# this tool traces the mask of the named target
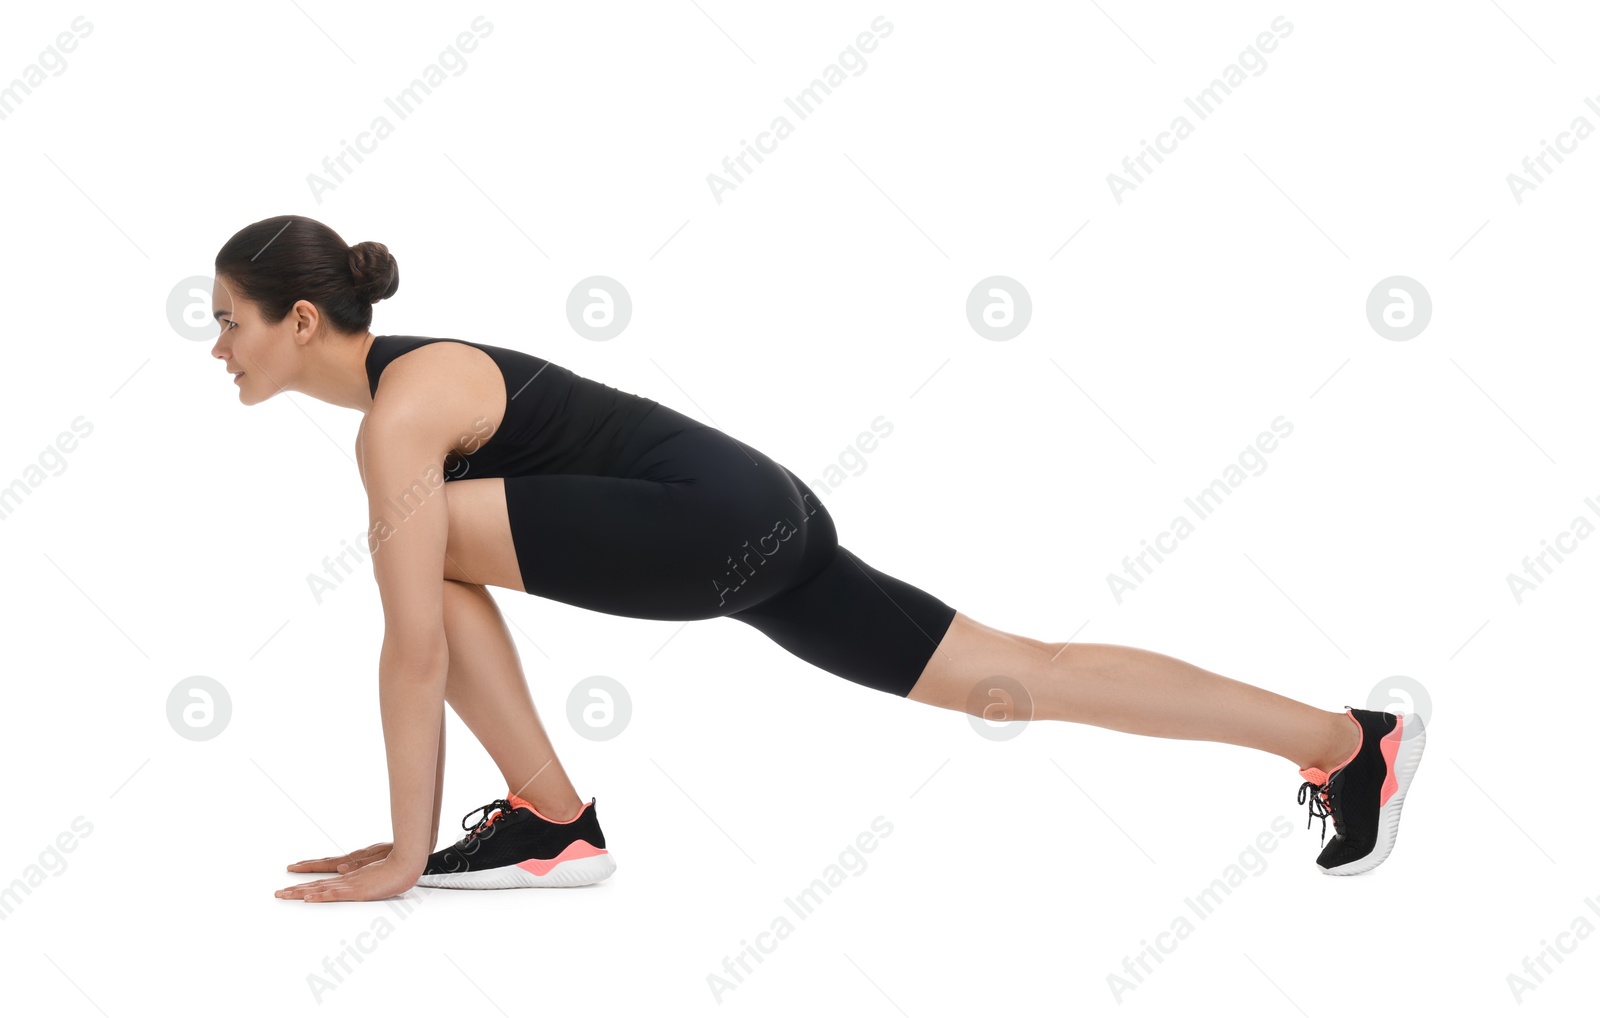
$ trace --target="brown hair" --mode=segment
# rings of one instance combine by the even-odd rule
[[[385,245],[371,240],[348,246],[336,232],[324,224],[302,216],[278,216],[250,224],[233,235],[218,252],[215,262],[216,276],[226,276],[236,295],[257,305],[265,321],[272,325],[283,320],[296,301],[303,299],[315,304],[338,331],[360,333],[369,330],[372,317],[371,305],[396,293],[399,280],[396,260]]]

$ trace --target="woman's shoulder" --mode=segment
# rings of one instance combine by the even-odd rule
[[[408,335],[376,335],[369,351],[369,361],[381,361],[385,363],[417,349],[430,347],[445,351],[463,352],[462,347],[475,348],[488,354],[498,362],[513,359],[529,359],[544,363],[545,359],[513,345],[452,337],[443,337]]]
[[[477,403],[503,396],[504,381],[499,358],[485,345],[462,340],[411,336],[375,336],[368,354],[367,371],[374,401],[373,411],[462,399]]]

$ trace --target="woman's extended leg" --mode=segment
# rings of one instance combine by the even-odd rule
[[[1007,676],[1019,683],[1032,701],[1015,707],[1021,719],[1065,720],[1147,736],[1221,742],[1263,750],[1303,766],[1330,769],[1350,757],[1359,743],[1360,731],[1345,713],[1323,710],[1211,672],[1163,654],[1125,646],[1089,643],[1052,643],[1013,635],[979,623],[958,612],[907,698],[966,713],[973,702],[972,693],[996,676]],[[1011,720],[990,709],[993,720]]]

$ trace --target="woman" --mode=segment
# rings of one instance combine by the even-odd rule
[[[753,626],[788,651],[829,672],[882,692],[995,720],[1061,719],[1143,735],[1231,743],[1282,756],[1300,768],[1299,801],[1337,832],[1316,860],[1325,873],[1370,871],[1393,849],[1401,805],[1425,741],[1417,718],[1368,710],[1324,711],[1150,651],[1112,645],[1048,642],[1010,634],[979,623],[911,584],[878,571],[839,544],[831,516],[804,482],[764,453],[654,401],[625,393],[530,354],[469,341],[371,334],[371,305],[397,292],[397,264],[382,243],[349,245],[322,223],[287,215],[253,223],[229,239],[216,258],[214,309],[221,331],[211,353],[226,365],[247,406],[287,389],[364,412],[355,457],[369,501],[369,547],[386,625],[379,663],[380,705],[388,764],[393,839],[344,856],[297,862],[289,870],[341,874],[280,889],[277,896],[311,901],[380,900],[416,885],[482,888],[593,883],[614,870],[591,801],[580,801],[539,722],[511,640],[487,586],[521,591],[612,614],[661,620],[732,618]],[[506,779],[509,794],[486,805],[463,839],[437,853],[446,701],[485,747]]]

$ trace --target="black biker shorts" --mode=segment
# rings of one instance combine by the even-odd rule
[[[806,484],[778,462],[718,430],[659,406],[639,434],[631,438],[609,474],[540,474],[505,477],[505,498],[522,581],[528,593],[608,614],[658,620],[732,618],[756,628],[792,654],[835,675],[900,697],[910,692],[952,622],[956,609],[914,585],[876,570],[839,544],[832,517]]]

